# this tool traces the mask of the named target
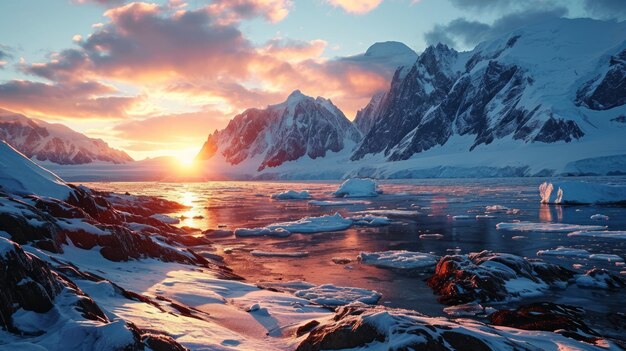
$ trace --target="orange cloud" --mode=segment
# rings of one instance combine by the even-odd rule
[[[359,14],[363,14],[371,11],[377,7],[381,4],[383,0],[327,0],[328,3],[336,7],[341,7],[345,11],[350,13]]]

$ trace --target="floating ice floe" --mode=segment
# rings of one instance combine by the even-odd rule
[[[343,182],[337,190],[333,194],[334,196],[339,197],[373,197],[377,196],[382,192],[377,188],[377,184],[373,179],[368,179],[352,178],[354,179],[349,179]]]
[[[151,216],[150,217],[158,220],[164,223],[169,224],[178,224],[180,223],[180,219],[176,218],[163,214],[155,214]]]
[[[339,231],[347,229],[352,226],[353,222],[352,220],[342,217],[338,212],[333,215],[326,215],[318,217],[306,217],[296,221],[276,223],[266,227],[272,230],[282,229],[294,233],[311,233],[335,231]]]
[[[486,214],[484,215],[476,215],[476,219],[480,220],[481,219],[494,219],[497,217],[495,216]]]
[[[419,235],[419,238],[422,239],[441,239],[445,236],[444,235],[434,233],[436,234],[423,234]]]
[[[451,219],[456,220],[469,220],[474,218],[468,215],[456,215],[451,217],[453,218]]]
[[[439,257],[431,254],[419,252],[415,252],[403,250],[389,250],[391,251],[373,252],[361,252],[358,256],[358,258],[362,263],[384,268],[405,269],[419,269],[432,268],[437,264]]]
[[[560,233],[585,230],[588,231],[604,230],[607,226],[587,225],[582,225],[562,223],[549,223],[527,222],[521,221],[523,222],[506,222],[498,223],[495,227],[499,230],[529,232],[547,232]]]
[[[557,256],[577,257],[584,258],[589,258],[590,254],[587,250],[571,248],[560,246],[555,249],[543,250],[538,251],[536,255]]]
[[[242,237],[263,236],[286,237],[292,233],[282,228],[271,229],[266,227],[260,227],[258,228],[239,228],[235,229],[234,234],[237,236]]]
[[[306,217],[296,221],[275,223],[264,227],[252,228],[239,228],[234,231],[236,236],[273,236],[284,237],[288,236],[292,233],[301,233],[305,234],[336,231],[341,231],[349,228],[354,225],[361,226],[382,226],[390,224],[391,220],[387,217],[368,215],[359,215],[345,218],[338,213],[332,215],[325,215],[317,217]]]
[[[590,215],[590,219],[595,220],[609,220],[609,217],[605,215],[599,214],[595,214],[591,216]]]
[[[606,230],[602,231],[584,230],[578,230],[580,231],[575,231],[568,234],[568,236],[573,237],[578,236],[589,237],[600,238],[604,238],[617,239],[626,240],[626,231],[612,231]]]
[[[268,251],[258,250],[254,250],[250,252],[252,256],[265,257],[304,257],[308,256],[309,253],[306,251]]]
[[[501,205],[489,205],[485,207],[485,211],[488,212],[505,212],[509,210],[509,208]]]
[[[349,218],[353,223],[354,225],[361,226],[367,226],[372,227],[389,225],[392,221],[390,219],[384,216],[366,215],[357,215]]]
[[[281,192],[270,195],[272,199],[283,200],[291,200],[306,199],[310,199],[311,197],[310,193],[305,190],[301,191],[290,190],[282,192]]]
[[[585,258],[593,260],[613,262],[622,262],[625,260],[623,258],[617,255],[611,254],[606,254],[600,253],[592,254],[586,250],[582,249],[578,249],[559,246],[558,248],[549,250],[541,250],[537,252],[537,255],[554,256],[574,257],[581,258]]]
[[[418,216],[420,213],[417,211],[408,210],[390,209],[377,209],[375,210],[367,210],[358,212],[356,213],[370,214],[385,215],[403,217],[407,217]]]
[[[323,200],[312,200],[308,202],[308,205],[313,206],[327,207],[336,206],[349,206],[361,204],[369,204],[372,202],[360,200],[345,200],[341,201]]]
[[[353,287],[344,287],[331,284],[325,284],[294,292],[295,296],[309,300],[318,304],[334,306],[340,306],[349,304],[355,302],[359,302],[367,304],[376,304],[383,295],[375,291]]]
[[[539,188],[542,203],[557,204],[567,204],[622,203],[626,203],[626,186],[599,184],[577,181],[563,181],[561,182],[544,182]]]

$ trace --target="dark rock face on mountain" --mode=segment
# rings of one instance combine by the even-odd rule
[[[473,52],[461,54],[443,45],[432,46],[425,50],[412,68],[398,70],[382,103],[376,103],[375,99],[362,112],[373,125],[352,157],[355,161],[369,154],[384,153],[390,161],[404,160],[437,146],[444,145],[454,135],[470,135],[475,138],[468,151],[482,144],[487,145],[498,139],[510,137],[521,142],[530,143],[534,142],[551,143],[562,141],[568,142],[579,139],[585,135],[576,122],[557,116],[539,102],[529,103],[523,100],[524,95],[534,89],[535,79],[531,70],[500,58],[515,46],[519,36],[512,36],[497,47],[477,48]],[[375,117],[367,114],[375,109]]]
[[[574,272],[559,266],[547,263],[540,260],[530,260],[510,254],[483,251],[466,255],[452,255],[441,258],[436,267],[435,273],[427,280],[428,284],[439,297],[439,301],[444,304],[453,305],[471,302],[492,302],[518,299],[525,294],[534,295],[551,287],[566,287],[569,279],[574,276]],[[521,291],[519,287],[520,281],[523,281],[524,287]],[[509,284],[517,280],[517,284]]]
[[[294,91],[284,103],[269,106],[265,109],[250,109],[235,117],[224,130],[211,134],[196,159],[203,160],[209,159],[220,153],[230,164],[235,165],[254,158],[258,158],[258,170],[281,165],[285,162],[297,160],[305,156],[315,159],[326,156],[328,152],[339,152],[350,143],[357,143],[361,136],[359,132],[343,114],[343,113],[328,100],[319,97],[315,99],[304,95],[299,91]]]
[[[376,122],[379,115],[380,115],[382,106],[386,96],[386,93],[382,92],[374,95],[366,107],[358,111],[355,118],[353,122],[355,126],[363,135],[367,135]]]
[[[23,115],[0,109],[0,139],[5,141],[28,157],[41,161],[48,161],[60,164],[83,164],[97,161],[108,162],[118,164],[133,161],[125,152],[111,148],[102,139],[93,139],[72,130],[60,124],[52,124],[42,121],[29,118]]]
[[[608,68],[604,74],[601,74],[586,83],[577,93],[577,104],[582,105],[594,110],[606,110],[626,104],[626,48],[616,55],[611,57],[608,63]]]

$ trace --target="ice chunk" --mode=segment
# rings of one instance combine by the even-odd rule
[[[607,289],[624,288],[626,285],[626,280],[621,277],[606,270],[602,269],[595,268],[588,271],[584,274],[577,276],[575,282],[579,287],[597,289]]]
[[[495,219],[496,217],[496,216],[485,214],[487,215],[476,215],[476,219],[480,220],[481,219]]]
[[[300,191],[300,192],[293,190],[288,190],[288,191],[272,194],[271,197],[273,199],[283,200],[302,199],[310,199],[311,197],[310,193],[306,190]]]
[[[370,214],[387,215],[391,216],[406,217],[418,216],[420,213],[417,211],[406,210],[392,209],[378,209],[376,210],[370,210],[357,212],[357,213]]]
[[[304,257],[308,256],[308,252],[304,251],[271,251],[253,250],[252,252],[251,250],[251,255],[255,256],[264,257]]]
[[[326,215],[318,217],[306,217],[297,221],[277,223],[267,226],[268,229],[273,230],[283,229],[292,233],[311,233],[335,231],[339,231],[347,229],[354,224],[352,220],[342,217],[338,212],[333,215]]]
[[[446,314],[457,317],[468,317],[482,315],[488,315],[496,311],[493,307],[485,307],[478,303],[469,303],[465,304],[447,307],[443,310]]]
[[[468,215],[454,215],[456,216],[452,216],[452,219],[456,221],[457,220],[467,220],[472,219],[472,217]]]
[[[561,223],[548,223],[526,222],[503,222],[496,225],[497,230],[530,232],[552,232],[557,233],[577,231],[583,230],[590,231],[601,230],[606,229],[606,226],[586,225],[581,225]]]
[[[289,231],[282,228],[278,228],[272,229],[265,227],[258,228],[241,228],[235,229],[234,234],[240,237],[261,236],[265,236],[286,237],[292,234]]]
[[[626,203],[626,186],[599,184],[577,181],[564,181],[562,182],[544,182],[539,188],[542,203],[557,204],[583,204],[606,203]]]
[[[595,214],[591,216],[590,219],[595,220],[609,220],[609,217],[605,215],[599,214]]]
[[[368,226],[373,227],[390,225],[391,221],[388,217],[383,216],[365,215],[359,215],[348,218],[353,221],[354,225],[363,226]]]
[[[377,196],[380,192],[377,187],[377,183],[373,180],[369,179],[352,178],[347,180],[343,182],[340,186],[333,194],[334,196],[339,197],[373,197]]]
[[[509,208],[501,205],[490,205],[485,207],[485,211],[488,212],[505,212],[509,210]]]
[[[577,249],[560,246],[555,249],[547,250],[541,250],[537,252],[537,255],[562,256],[575,257],[588,258],[590,254],[587,250],[581,249]]]
[[[303,290],[296,291],[295,294],[298,297],[304,298],[319,304],[326,305],[337,306],[346,305],[355,302],[359,302],[369,304],[375,304],[383,296],[376,291],[353,287],[343,287],[329,284],[322,285]]]
[[[420,237],[418,238],[423,239],[441,239],[445,236],[441,234],[422,234],[418,236]]]
[[[391,251],[373,252],[361,252],[358,256],[358,258],[362,263],[384,268],[407,269],[417,269],[432,268],[437,264],[439,257],[426,253],[406,251],[407,250],[389,250]]]
[[[617,255],[611,254],[593,254],[589,256],[589,259],[602,261],[615,262],[624,262],[623,258]]]
[[[599,238],[606,238],[626,240],[626,231],[607,231],[609,230],[602,231],[578,230],[580,231],[575,231],[568,234],[568,236],[574,237],[575,236],[581,236]]]

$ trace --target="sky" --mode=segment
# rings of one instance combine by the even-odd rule
[[[400,41],[419,54],[429,45],[441,42],[458,50],[470,50],[481,41],[532,22],[558,17],[588,17],[604,20],[626,20],[626,0],[213,0],[163,0],[151,2],[133,2],[122,0],[2,0],[0,4],[0,108],[48,121],[62,123],[91,137],[102,138],[115,148],[123,149],[136,159],[166,155],[193,157],[212,130],[224,128],[232,117],[250,107],[260,108],[283,101],[292,90],[299,89],[306,95],[330,98],[351,120],[376,92],[388,89],[393,71],[352,58],[365,52],[371,44],[386,41]]]

